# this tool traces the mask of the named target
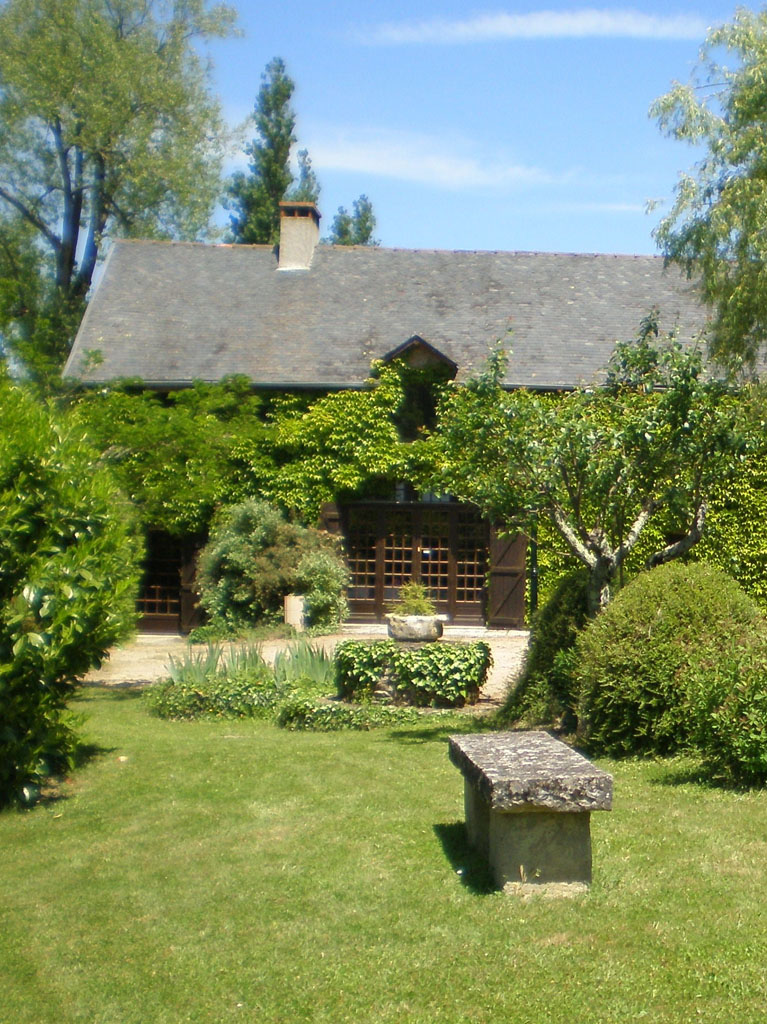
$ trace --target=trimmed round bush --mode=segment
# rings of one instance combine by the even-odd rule
[[[578,733],[590,750],[614,756],[634,754],[666,754],[698,744],[711,727],[704,722],[719,708],[732,705],[726,695],[737,674],[736,669],[718,672],[728,650],[738,663],[738,651],[758,649],[765,636],[765,621],[758,607],[730,577],[706,564],[673,562],[644,573],[627,585],[603,612],[584,629],[575,643],[575,673],[578,686]],[[755,676],[750,686],[759,687]]]

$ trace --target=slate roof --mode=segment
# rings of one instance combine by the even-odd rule
[[[112,247],[64,372],[94,383],[121,377],[140,377],[151,386],[182,386],[196,380],[215,381],[229,374],[246,374],[258,386],[340,388],[360,385],[369,375],[371,361],[384,357],[416,335],[457,364],[459,381],[480,368],[491,346],[511,329],[508,385],[557,389],[591,381],[606,362],[616,340],[635,338],[639,323],[653,306],[659,306],[663,329],[678,328],[681,341],[693,341],[705,326],[706,316],[691,285],[673,269],[665,270],[660,257],[506,252],[432,251],[318,245],[309,271],[279,271],[271,247],[118,240]],[[100,352],[100,364],[83,369],[88,351]]]

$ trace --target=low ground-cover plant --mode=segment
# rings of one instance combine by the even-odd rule
[[[210,644],[204,652],[188,651],[183,659],[169,659],[169,678],[147,689],[148,704],[153,713],[162,718],[181,719],[193,719],[203,717],[221,717],[234,718],[271,716],[276,706],[291,690],[287,682],[278,682],[272,669],[264,660],[258,647],[249,645],[241,648],[230,647],[228,651],[222,646]]]
[[[767,624],[757,605],[725,574],[701,563],[672,563],[641,575],[624,589],[607,608],[577,637],[575,674],[579,684],[578,725],[580,739],[593,751],[620,757],[629,754],[668,754],[686,748],[699,748],[711,770],[734,781],[751,782],[767,780]]]
[[[467,703],[474,703],[485,680],[492,660],[489,646],[481,641],[466,644],[439,642],[410,647],[390,641],[345,641],[336,648],[336,684],[341,698],[353,700],[370,699],[382,683],[396,702],[423,707],[460,707]]]
[[[286,699],[279,708],[276,721],[280,727],[295,731],[299,730],[321,732],[352,730],[368,731],[372,729],[404,724],[412,724],[419,721],[419,711],[410,707],[400,707],[367,702],[355,705],[344,702],[301,693]]]

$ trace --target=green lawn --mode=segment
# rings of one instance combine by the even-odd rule
[[[87,736],[102,749],[64,788],[64,797],[29,812],[0,814],[0,1020],[5,1024],[178,1024],[182,1022],[480,1022],[599,1024],[640,1021],[750,1023],[763,1020],[767,1001],[767,793],[732,793],[699,785],[685,762],[601,764],[615,774],[615,810],[592,817],[595,882],[590,895],[576,900],[521,902],[494,892],[463,844],[461,775],[448,761],[444,729],[437,726],[365,733],[295,734],[256,722],[166,722],[147,716],[141,699],[124,692],[89,691],[77,705],[88,714]]]

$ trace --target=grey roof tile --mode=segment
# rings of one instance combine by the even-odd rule
[[[459,381],[479,369],[495,341],[507,338],[512,352],[507,375],[508,384],[554,389],[591,381],[604,366],[616,340],[635,337],[641,318],[658,305],[663,329],[678,328],[681,341],[693,341],[705,326],[707,316],[692,286],[673,269],[665,270],[661,257],[534,253],[406,250],[318,245],[309,271],[278,271],[274,251],[266,246],[217,246],[147,241],[118,241],[113,245],[64,372],[95,383],[133,375],[153,385],[183,385],[197,379],[215,381],[231,373],[245,374],[260,386],[348,387],[363,383],[373,362],[417,335],[457,364]],[[98,351],[102,361],[83,370],[88,351]]]

